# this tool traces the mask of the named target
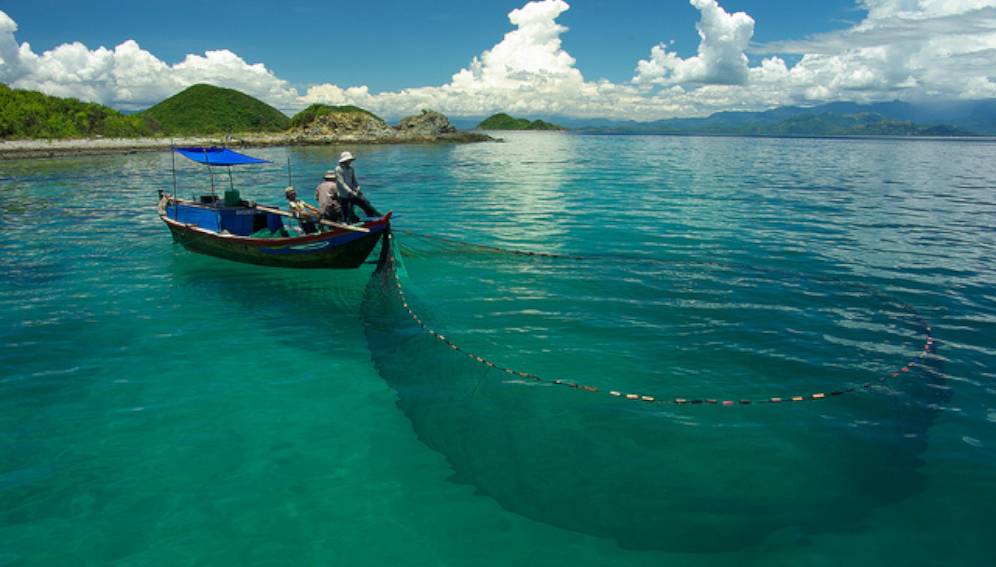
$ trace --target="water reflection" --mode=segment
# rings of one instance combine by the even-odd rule
[[[548,242],[555,248],[569,229],[561,221],[573,201],[566,195],[572,183],[588,183],[583,179],[578,179],[575,173],[578,162],[588,158],[575,152],[576,147],[565,133],[537,133],[504,134],[514,140],[506,143],[465,145],[454,149],[451,159],[444,165],[441,174],[448,178],[446,184],[461,188],[460,202],[452,204],[468,212],[482,211],[488,222],[475,222],[484,239],[507,243]]]

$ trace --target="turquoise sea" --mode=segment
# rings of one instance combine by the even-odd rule
[[[380,209],[395,211],[393,246],[398,271],[291,271],[242,265],[191,254],[173,243],[155,212],[156,190],[171,188],[169,153],[0,161],[0,565],[990,565],[996,550],[996,142],[976,141],[604,136],[525,132],[488,144],[259,149],[274,164],[233,171],[244,197],[279,204],[291,159],[295,184],[306,198],[342,149],[352,150],[363,189]],[[180,194],[203,193],[210,183],[202,168],[177,161]],[[538,381],[492,369],[428,333],[427,328],[490,362],[544,378]],[[741,404],[801,394],[807,401]],[[615,397],[609,391],[654,397],[653,402]]]

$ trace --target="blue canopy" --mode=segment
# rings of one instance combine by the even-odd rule
[[[183,148],[176,148],[175,151],[193,161],[211,166],[226,166],[265,163],[271,163],[270,161],[253,157],[236,152],[226,148],[216,147],[185,147]]]

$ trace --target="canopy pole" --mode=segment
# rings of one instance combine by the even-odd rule
[[[205,159],[205,164],[208,168],[210,177],[211,185],[211,192],[213,196],[216,195],[214,178],[213,175],[213,171],[211,167],[209,155],[207,151],[207,148],[203,148],[203,151]]]
[[[228,166],[227,169],[230,182],[230,188],[233,192],[234,190],[234,186],[232,174],[232,170],[231,166]]]
[[[173,191],[174,213],[174,220],[178,220],[177,186],[176,182],[175,159],[175,146],[174,141],[171,137],[171,158],[172,166],[171,164],[172,177]]]

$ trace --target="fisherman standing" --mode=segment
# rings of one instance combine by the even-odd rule
[[[330,221],[337,222],[342,221],[342,209],[339,197],[336,180],[336,172],[329,170],[324,173],[323,180],[315,189],[315,198],[318,203],[322,218]]]
[[[340,156],[335,172],[335,177],[338,188],[338,194],[342,209],[343,221],[347,223],[354,222],[355,216],[353,212],[353,205],[359,206],[367,217],[378,217],[382,216],[370,203],[363,194],[357,182],[355,172],[351,164],[355,159],[349,151],[344,151]]]

